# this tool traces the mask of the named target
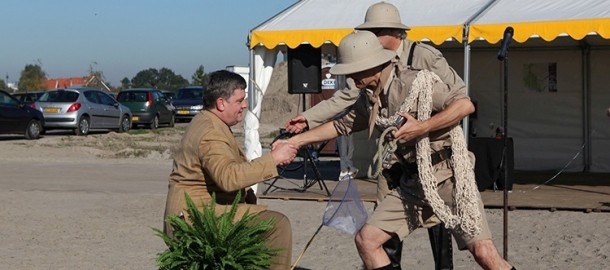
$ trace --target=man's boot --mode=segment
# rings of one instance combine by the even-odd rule
[[[435,270],[449,270],[453,269],[452,252],[452,241],[451,235],[442,223],[428,229],[428,232],[435,264]]]
[[[400,260],[401,262],[402,248],[403,243],[404,242],[400,241],[399,237],[394,234],[391,239],[387,241],[383,244],[383,248],[384,250],[387,254],[391,262],[392,267],[396,269],[400,269],[401,265]]]
[[[452,254],[452,248],[451,235],[448,230],[444,227],[442,223],[428,229],[429,237],[436,270],[448,270],[453,269]],[[392,266],[397,269],[401,266],[402,242],[395,234],[391,239],[384,243],[383,247],[391,262]]]

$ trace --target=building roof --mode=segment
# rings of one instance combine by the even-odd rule
[[[91,78],[91,76],[85,76],[83,77],[59,78],[51,79],[47,79],[45,83],[45,85],[47,89],[61,88],[67,88],[75,86],[84,86]]]

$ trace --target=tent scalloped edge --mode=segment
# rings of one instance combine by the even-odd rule
[[[537,35],[545,41],[551,41],[562,34],[566,34],[576,40],[580,40],[590,33],[596,33],[605,39],[610,39],[610,18],[604,18],[600,19],[569,20],[563,21],[546,21],[519,23],[505,23],[478,25],[474,24],[470,26],[469,43],[477,39],[482,38],[491,44],[495,44],[503,38],[503,33],[506,27],[510,26],[514,28],[514,33],[513,38],[516,42],[523,43],[532,36]]]

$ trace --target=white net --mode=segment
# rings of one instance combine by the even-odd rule
[[[323,225],[354,235],[365,223],[368,217],[368,215],[359,195],[358,191],[351,174],[348,174],[341,179],[340,179],[337,185],[332,192],[323,217]]]

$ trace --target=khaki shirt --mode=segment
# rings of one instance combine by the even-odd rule
[[[412,68],[420,70],[425,69],[429,70],[437,74],[445,84],[447,84],[450,88],[466,92],[466,87],[464,82],[455,71],[454,69],[450,67],[440,51],[429,45],[421,43],[417,43],[413,53]],[[308,110],[302,113],[308,121],[308,125],[310,129],[322,124],[326,122],[330,119],[346,111],[359,98],[360,90],[356,88],[353,80],[349,78],[346,81],[346,88],[335,92],[332,98],[321,102]],[[409,40],[404,40],[398,53],[400,69],[407,69],[407,63],[410,53],[410,49],[414,42]]]
[[[380,96],[382,103],[388,105],[380,107],[379,114],[387,114],[382,116],[387,117],[395,114],[400,107],[411,90],[412,84],[416,77],[418,71],[409,69],[399,71],[396,76],[391,77],[392,80],[384,91],[388,94]],[[369,124],[369,119],[371,104],[369,95],[373,94],[368,91],[363,91],[357,101],[345,115],[338,119],[334,120],[334,127],[340,135],[344,135],[367,129]],[[468,98],[464,89],[451,88],[442,82],[437,82],[433,86],[432,107],[432,115],[443,110],[450,104],[456,100],[464,98]],[[449,127],[429,132],[430,141],[432,149],[436,151],[440,150],[444,147],[452,145],[449,139],[449,130],[453,127]],[[415,140],[410,141],[399,141],[398,145],[400,153],[404,155],[408,158],[414,155]],[[417,105],[408,112],[417,119]]]
[[[238,192],[242,192],[241,199],[236,218],[240,218],[248,208],[251,214],[265,210],[266,206],[245,204],[245,189],[252,185],[269,179],[278,176],[276,165],[270,153],[256,159],[248,161],[228,126],[215,115],[204,109],[193,118],[180,143],[179,148],[174,154],[173,170],[169,178],[169,187],[165,213],[165,218],[169,215],[187,215],[184,193],[188,193],[198,207],[202,209],[204,204],[212,203],[212,193],[216,193],[216,212],[221,213],[228,209],[231,205]]]

